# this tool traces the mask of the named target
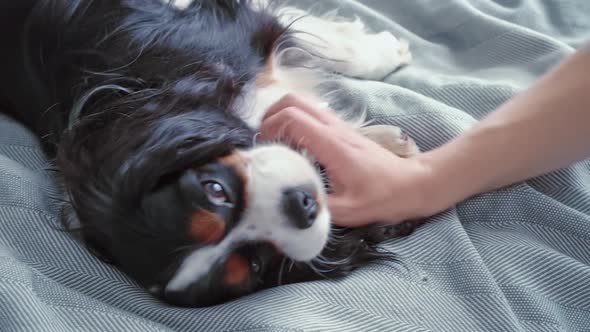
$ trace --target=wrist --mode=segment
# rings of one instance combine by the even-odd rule
[[[421,178],[418,182],[420,197],[419,201],[421,205],[420,209],[427,213],[428,216],[444,211],[464,199],[466,195],[461,184],[451,170],[449,172],[448,160],[442,159],[438,151],[434,150],[416,156],[416,162],[419,164],[423,174]]]
[[[425,218],[445,210],[455,202],[448,201],[447,189],[449,185],[444,182],[444,177],[440,177],[440,172],[435,159],[431,157],[429,153],[424,153],[404,160],[405,166],[402,171],[402,178],[397,172],[391,173],[391,179],[383,183],[390,190],[390,195],[385,196],[376,210],[380,213],[378,220],[387,223],[394,224],[398,224],[405,221]],[[397,202],[397,204],[391,204],[391,202]]]

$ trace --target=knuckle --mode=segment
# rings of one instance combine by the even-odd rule
[[[273,108],[280,112],[284,111],[285,108],[291,107],[296,104],[296,97],[290,94],[287,94],[282,97],[275,103],[274,104]]]
[[[296,103],[300,100],[299,99],[296,95],[292,93],[288,93],[280,99],[280,103],[283,104],[291,105]]]
[[[287,107],[281,112],[284,117],[291,119],[297,119],[301,117],[301,112],[295,107]]]

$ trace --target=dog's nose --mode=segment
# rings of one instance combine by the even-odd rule
[[[312,226],[317,217],[319,208],[316,199],[308,191],[299,189],[291,189],[284,192],[283,202],[284,206],[284,211],[290,219],[291,218],[297,228],[302,229],[306,229]]]

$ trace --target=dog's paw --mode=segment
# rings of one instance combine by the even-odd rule
[[[355,21],[351,22],[333,22],[333,30],[321,37],[326,38],[333,54],[333,58],[341,61],[334,62],[334,69],[342,74],[352,77],[371,80],[381,80],[393,72],[399,67],[407,64],[412,60],[412,56],[408,41],[395,37],[390,31],[384,31],[377,33],[370,33],[359,18]]]
[[[411,62],[412,56],[409,46],[409,44],[406,40],[397,38],[391,33],[386,31],[375,34],[369,34],[359,35],[359,40],[351,40],[349,59],[352,68],[350,75],[359,78],[373,80],[381,80],[393,72],[398,68]]]
[[[360,133],[393,153],[401,157],[410,157],[419,153],[420,151],[414,140],[404,133],[398,126],[376,125],[375,126],[371,126],[359,128]]]
[[[302,32],[295,35],[299,40],[308,43],[305,48],[311,50],[313,54],[319,55],[316,59],[318,67],[350,77],[372,80],[382,80],[401,66],[410,63],[412,55],[407,41],[396,37],[390,31],[384,31],[376,33],[369,32],[364,22],[359,19],[352,21],[341,20],[336,18],[324,18],[312,16],[304,16],[295,22],[292,27],[295,31]]]

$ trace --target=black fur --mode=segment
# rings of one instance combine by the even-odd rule
[[[167,282],[183,254],[182,249],[193,245],[185,236],[186,222],[182,221],[183,195],[182,182],[187,170],[207,164],[237,148],[250,147],[255,135],[247,125],[228,111],[230,103],[241,96],[242,88],[262,70],[273,46],[280,39],[289,40],[287,30],[269,13],[253,11],[246,0],[199,0],[184,12],[155,0],[60,0],[18,1],[4,1],[1,44],[6,52],[0,64],[0,100],[3,109],[24,123],[42,138],[43,147],[59,168],[68,198],[81,223],[83,238],[92,250],[115,264],[146,287]],[[304,264],[295,264],[288,272],[264,245],[242,248],[262,257],[259,282],[239,291],[219,290],[216,295],[206,299],[166,298],[165,300],[181,305],[209,305],[278,284],[345,275],[358,266],[390,255],[379,251],[378,243],[396,234],[397,228],[374,226],[355,230],[340,229],[322,256],[339,264],[319,264],[315,270]]]

